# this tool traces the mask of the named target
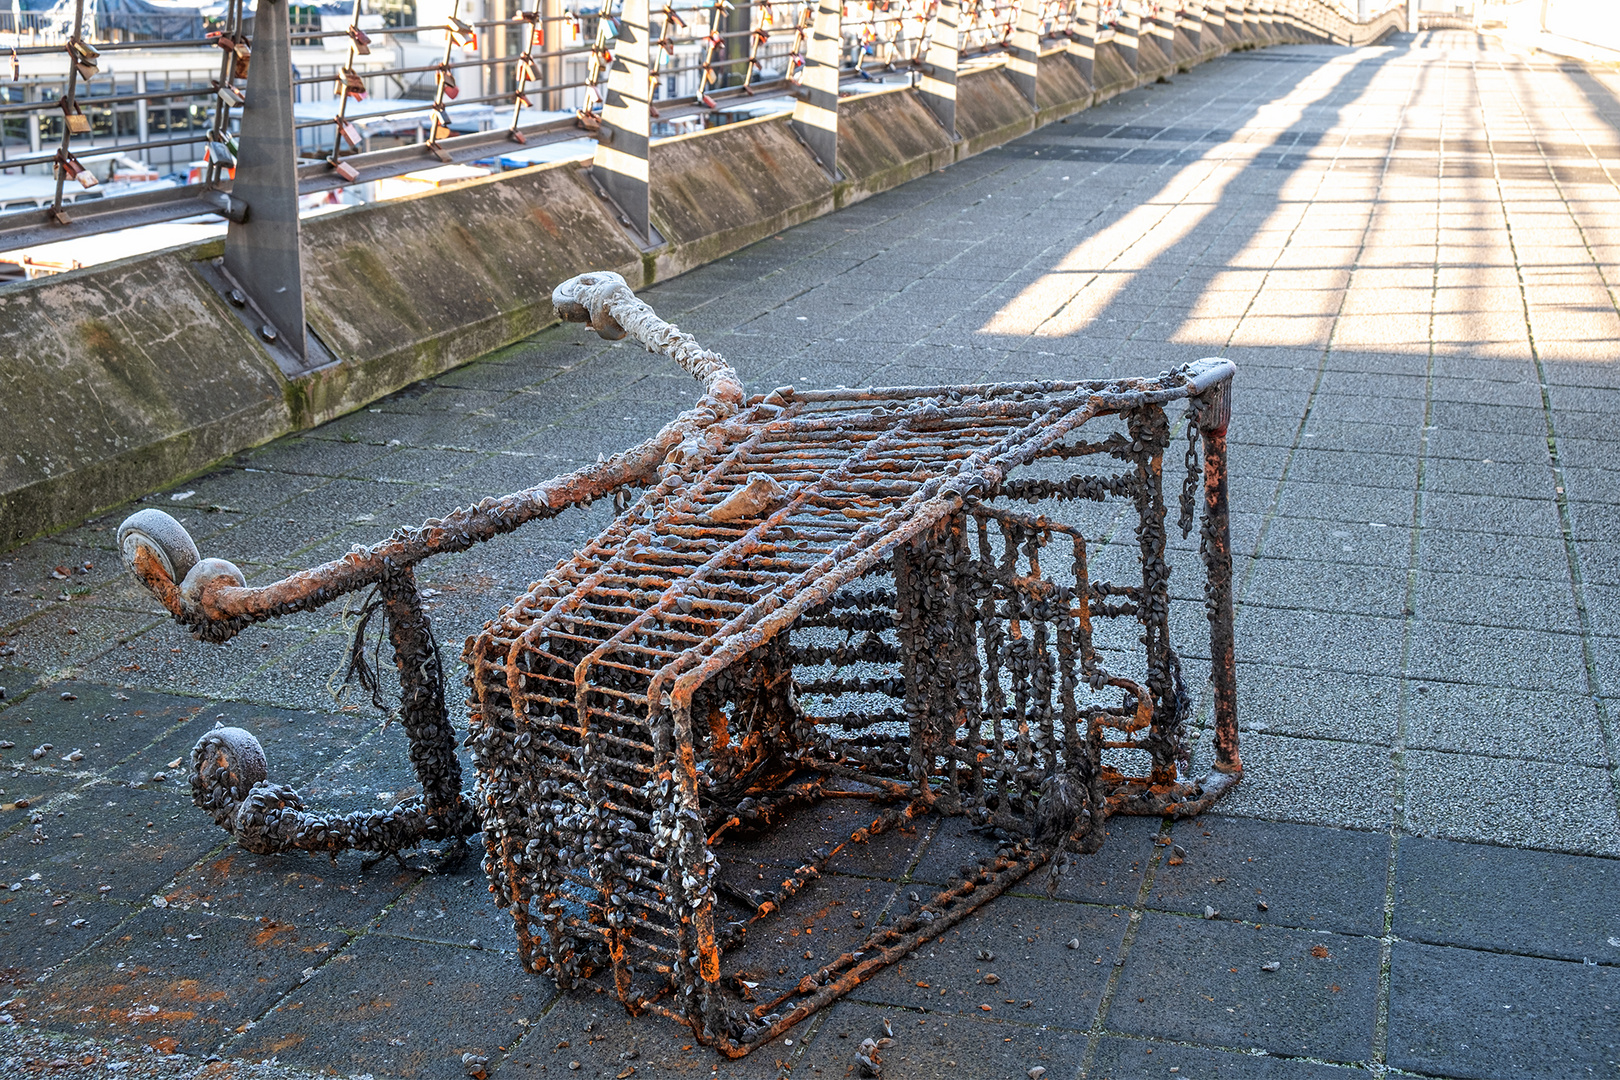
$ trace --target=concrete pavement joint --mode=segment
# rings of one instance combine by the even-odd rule
[[[1108,1033],[1107,1017],[1141,923],[1147,899],[1151,894],[1156,870],[1169,844],[1155,843],[1135,898],[1129,908],[1128,922],[1113,967],[1099,1001],[1092,1023],[1087,1031],[1088,1043],[1076,1074],[1077,1080],[1087,1080],[1089,1070],[1094,1062],[1101,1038]],[[1169,839],[1173,831],[1173,824],[1167,819],[1162,824],[1158,835],[1160,839]]]
[[[1414,623],[1416,619],[1429,433],[1433,428],[1435,339],[1435,317],[1439,288],[1440,222],[1438,189],[1436,198],[1435,257],[1431,272],[1422,431],[1417,457],[1403,614],[1400,673],[1397,685],[1396,723],[1391,752],[1394,786],[1384,913],[1384,933],[1380,940],[1378,996],[1374,1022],[1372,1064],[1387,1071],[1390,1004],[1394,941],[1393,926],[1399,847],[1402,834],[1410,828],[1406,788],[1406,749],[1408,712],[1412,707],[1411,655]],[[1442,96],[1441,147],[1436,163],[1436,177],[1444,177],[1445,92]]]
[[[1525,320],[1529,351],[1536,370],[1545,421],[1550,470],[1569,569],[1571,594],[1581,628],[1581,648],[1592,704],[1605,741],[1611,800],[1620,813],[1620,732],[1608,710],[1598,671],[1593,641],[1592,620],[1586,601],[1579,550],[1576,541],[1558,440],[1557,427],[1547,371],[1538,345],[1517,238],[1502,189],[1499,168],[1495,175],[1497,192],[1507,218],[1505,236],[1513,258]],[[1602,275],[1601,267],[1557,177],[1543,151],[1542,156],[1552,186],[1580,236],[1586,253]],[[1507,85],[1521,115],[1525,115],[1522,100]],[[1612,306],[1616,298],[1611,284],[1608,289]]]

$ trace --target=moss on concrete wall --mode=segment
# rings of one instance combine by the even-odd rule
[[[298,426],[321,422],[420,378],[431,376],[533,333],[556,320],[548,299],[552,286],[585,268],[617,270],[638,285],[642,277],[640,251],[572,162],[511,172],[450,188],[311,219],[304,224],[306,306],[309,324],[343,363],[303,379]]]
[[[1003,66],[996,66],[960,76],[957,87],[957,133],[961,141],[957,149],[958,159],[976,154],[1033,130],[1035,123],[1035,111],[1007,74]]]
[[[791,130],[789,116],[783,115],[729,125],[654,144],[650,153],[652,219],[670,246],[656,254],[656,274],[661,279],[701,265],[833,208],[833,181]]]
[[[855,96],[840,101],[838,153],[839,168],[845,179],[838,194],[841,205],[892,187],[954,161],[952,141],[915,93],[902,89]]]
[[[1088,107],[1092,97],[1091,88],[1086,82],[1074,57],[1066,49],[1041,56],[1038,61],[1037,92],[1038,113],[1035,122],[1039,126]]]
[[[1201,42],[1196,42],[1187,34],[1178,33],[1173,41],[1171,58],[1179,69],[1184,70],[1200,61],[1202,54]]]
[[[1108,41],[1096,46],[1093,63],[1094,104],[1138,86],[1136,75],[1114,42]]]
[[[1140,83],[1150,82],[1174,72],[1175,66],[1170,57],[1165,51],[1163,39],[1143,28],[1138,53],[1138,78]]]
[[[170,252],[68,273],[0,293],[0,422],[0,550],[78,521],[104,507],[199,470],[231,451],[266,440],[287,429],[288,413],[281,377],[273,362],[234,313],[194,271],[187,253]]]

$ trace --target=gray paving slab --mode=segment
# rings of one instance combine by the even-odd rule
[[[1620,1047],[1620,1027],[1616,1015],[1620,970],[1609,967],[1397,941],[1391,952],[1390,976],[1389,1061],[1395,1068],[1488,1080],[1528,1077],[1562,1078],[1611,1072]]]
[[[1527,568],[1522,577],[1479,572],[1480,566],[1489,564],[1474,558],[1482,544],[1467,543],[1448,548],[1431,546],[1423,553],[1460,568],[1455,572],[1420,570],[1413,578],[1413,607],[1420,617],[1579,634],[1580,617],[1568,579],[1567,560],[1559,572],[1554,572],[1555,558],[1566,555],[1560,542],[1554,550],[1539,552],[1541,568],[1549,572],[1547,578],[1538,580],[1531,565],[1539,561],[1536,555],[1524,559]],[[1453,534],[1450,539],[1483,535],[1494,541],[1492,534]],[[1533,552],[1536,548],[1520,537],[1527,549]]]
[[[1604,729],[1591,695],[1582,687],[1569,687],[1554,691],[1536,691],[1448,682],[1414,682],[1409,685],[1405,712],[1404,741],[1409,748],[1463,752],[1478,751],[1536,761],[1567,762],[1601,768],[1609,764]]]
[[[1401,681],[1391,676],[1367,676],[1315,669],[1294,668],[1258,663],[1239,663],[1237,679],[1245,692],[1238,721],[1244,731],[1390,745],[1399,725]]]
[[[1390,838],[1387,833],[1321,829],[1283,823],[1212,817],[1178,824],[1170,835],[1176,849],[1156,868],[1148,907],[1197,916],[1210,906],[1226,918],[1255,924],[1376,936],[1384,931]]]
[[[1088,1030],[1099,1007],[1129,922],[1128,914],[1088,905],[1056,903],[1024,897],[1006,897],[970,916],[957,927],[876,975],[855,994],[859,1000],[938,1015],[1000,1020],[1009,1023]],[[1067,944],[1078,937],[1080,946],[1072,950]]]
[[[1301,481],[1291,477],[1277,496],[1277,514],[1282,517],[1314,518],[1339,522],[1356,521],[1404,527],[1409,526],[1413,516],[1413,491],[1408,489],[1346,485]],[[1268,504],[1274,493],[1269,484],[1263,492],[1250,487],[1249,505]]]
[[[1423,515],[1425,526],[1448,531],[1481,531],[1545,539],[1561,539],[1564,533],[1555,496],[1501,498],[1425,490],[1423,497]],[[1571,504],[1574,520],[1579,522],[1587,504]]]
[[[1106,822],[1108,841],[1096,855],[1077,861],[1060,874],[1055,895],[1063,899],[1115,906],[1129,906],[1138,900],[1146,872],[1154,857],[1154,839],[1162,828],[1159,819],[1120,815]],[[964,866],[970,865],[985,854],[986,841],[974,834],[962,819],[949,819],[936,831],[911,874],[911,880],[942,886]],[[1043,892],[1045,873],[1038,873],[1023,884],[1020,891]]]
[[[125,1038],[201,1057],[218,1049],[239,1029],[251,1023],[304,980],[303,973],[348,942],[345,935],[268,921],[217,918],[203,911],[147,907],[62,968],[58,977],[11,1000],[11,1013],[42,1022],[68,1026],[104,1039]],[[245,979],[240,967],[248,965],[251,975]]]
[[[1399,671],[1403,625],[1400,620],[1324,612],[1262,608],[1247,605],[1239,614],[1239,631],[1255,650],[1277,663],[1305,667],[1320,667],[1337,671],[1371,675],[1387,675]]]
[[[1416,833],[1456,839],[1515,844],[1551,850],[1620,856],[1620,817],[1616,817],[1607,770],[1497,756],[1411,750],[1405,755],[1406,827]],[[1479,749],[1495,750],[1497,746],[1485,741]]]
[[[1407,665],[1409,674],[1420,679],[1454,681],[1486,685],[1503,685],[1534,690],[1556,690],[1585,684],[1586,672],[1580,636],[1522,629],[1507,629],[1427,620],[1414,625]]]
[[[1620,966],[1620,946],[1613,941],[1620,918],[1620,895],[1614,887],[1620,861],[1490,846],[1462,844],[1424,837],[1406,837],[1399,841],[1392,929],[1402,940]]]
[[[1241,1051],[1224,1051],[1166,1041],[1135,1038],[1103,1037],[1085,1075],[1101,1080],[1126,1080],[1139,1077],[1198,1077],[1213,1080],[1341,1080],[1366,1075],[1361,1069]]]
[[[1246,773],[1244,782],[1218,805],[1217,813],[1373,830],[1388,828],[1394,816],[1391,801],[1395,787],[1396,770],[1387,747],[1315,738],[1297,738],[1254,731],[1244,738],[1241,751]],[[1194,757],[1196,767],[1211,759],[1207,739],[1202,739]]]
[[[271,1057],[315,1071],[336,1069],[353,1074],[462,1078],[468,1075],[461,1055],[474,1054],[500,1063],[504,1049],[525,1032],[517,1021],[530,1021],[554,992],[523,971],[514,952],[457,948],[369,933],[329,957],[313,956],[314,962],[268,1013],[231,1041],[228,1052],[257,1060]]]
[[[1380,946],[1377,940],[1150,912],[1144,916],[1107,1013],[1110,1029],[1127,1034],[1151,1035],[1337,1062],[1356,1062],[1368,1058],[1377,1008]]]
[[[1528,579],[1537,583],[1532,588],[1554,589],[1559,582],[1567,582],[1569,574],[1568,554],[1562,537],[1515,534],[1512,518],[1503,513],[1494,523],[1495,530],[1451,530],[1435,527],[1424,529],[1419,545],[1419,569],[1481,577],[1505,577],[1528,586]],[[1511,574],[1493,574],[1494,568],[1512,566]]]
[[[1320,611],[1378,616],[1400,616],[1405,609],[1407,586],[1402,577],[1376,565],[1368,567],[1340,562],[1317,562],[1305,559],[1267,557],[1255,561],[1244,580],[1243,598],[1246,604],[1273,607],[1307,607]],[[1268,535],[1268,556],[1289,549]]]
[[[564,994],[546,1009],[534,1008],[525,1028],[514,1027],[506,1055],[492,1054],[496,1076],[615,1077],[632,1069],[635,1077],[684,1076],[718,1076],[729,1080],[786,1075],[805,1050],[803,1033],[772,1043],[740,1061],[727,1060],[695,1042],[688,1029],[654,1013],[631,1020],[621,1007],[598,996]],[[549,982],[530,983],[536,994],[549,986]],[[524,1001],[544,1002],[545,998],[524,993]],[[459,1053],[450,1059],[460,1068]]]
[[[1357,574],[1356,567],[1370,568],[1362,576],[1377,577],[1376,569],[1404,569],[1409,561],[1411,537],[1400,521],[1355,518],[1346,513],[1341,519],[1276,515],[1267,524],[1265,554],[1322,568],[1332,566],[1341,573]]]

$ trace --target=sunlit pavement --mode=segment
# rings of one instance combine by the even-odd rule
[[[1620,826],[1615,792],[1620,662],[1620,486],[1614,476],[1620,351],[1620,75],[1496,52],[1471,34],[1442,31],[1363,50],[1291,46],[1239,54],[1128,95],[645,292],[654,307],[736,363],[749,387],[969,382],[1148,374],[1210,354],[1237,362],[1232,458],[1243,783],[1212,815],[1184,823],[1115,818],[1107,845],[1058,890],[1006,897],[766,1050],[727,1063],[676,1026],[522,972],[509,919],[490,905],[476,854],[362,868],[359,857],[248,856],[191,807],[179,759],[216,719],[252,728],[267,744],[273,779],[298,783],[311,806],[378,806],[414,790],[401,734],[356,697],[335,705],[330,689],[346,640],[340,611],[326,610],[251,629],[225,648],[192,642],[120,571],[111,534],[130,507],[0,558],[1,736],[0,965],[11,1032],[60,1033],[64,1061],[150,1044],[182,1071],[210,1056],[381,1076],[464,1076],[463,1052],[487,1057],[494,1076],[575,1075],[852,1076],[858,1042],[893,1024],[884,1077],[1206,1077],[1325,1078],[1391,1071],[1444,1077],[1614,1077],[1620,1070]],[[504,493],[636,442],[692,400],[694,385],[665,362],[562,327],[144,501],[180,516],[202,547],[265,582],[486,494]],[[604,506],[421,568],[447,662],[493,611],[606,521]],[[847,904],[890,909],[978,842],[953,822],[928,821],[887,867],[831,877]],[[1178,642],[1196,667],[1200,603],[1186,579],[1178,586]],[[0,1040],[6,1076],[40,1050]],[[809,847],[830,824],[813,812],[797,824]]]

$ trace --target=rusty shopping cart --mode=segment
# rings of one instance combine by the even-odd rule
[[[402,683],[401,713],[423,794],[392,809],[337,815],[308,810],[294,790],[269,782],[262,751],[246,731],[216,728],[194,750],[193,796],[250,851],[393,851],[482,831],[491,891],[512,917],[526,968],[613,992],[631,1009],[668,1013],[733,1057],[763,1044],[1043,866],[1097,848],[1109,814],[1192,815],[1239,781],[1225,449],[1232,363],[1207,359],[1149,379],[819,391],[785,388],[749,399],[726,362],[659,318],[613,274],[587,274],[561,285],[553,298],[560,315],[671,356],[704,384],[704,397],[650,440],[605,462],[398,532],[385,542],[264,587],[249,587],[231,563],[201,558],[181,526],[154,509],[131,516],[119,533],[131,569],[200,640],[225,641],[247,625],[376,586]],[[931,813],[961,816],[999,841],[998,850],[834,959],[761,988],[725,966],[842,853]],[[595,539],[504,608],[465,649],[475,787],[463,793],[439,660],[411,567],[576,506],[635,489],[641,491]],[[1200,779],[1190,775],[1193,706],[1171,638],[1173,617],[1163,471],[1175,401],[1186,406],[1186,471],[1177,506],[1183,536],[1201,516],[1200,553],[1209,636],[1214,768]],[[843,843],[816,848],[780,884],[749,890],[721,873],[725,844],[772,829],[803,808],[829,798],[869,801],[872,811]],[[1129,575],[1101,581],[1095,559]]]

